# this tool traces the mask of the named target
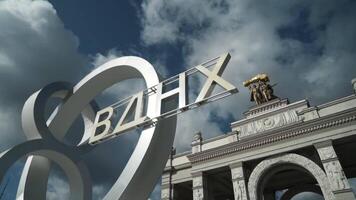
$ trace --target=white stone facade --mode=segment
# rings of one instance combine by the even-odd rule
[[[287,99],[277,99],[258,106],[254,106],[244,113],[245,118],[235,122],[231,123],[231,132],[218,137],[205,140],[198,134],[192,142],[192,151],[179,154],[173,156],[172,166],[167,165],[162,176],[162,199],[177,199],[212,200],[221,198],[223,194],[228,194],[224,199],[245,200],[272,200],[276,191],[286,191],[281,199],[286,200],[303,191],[311,191],[321,195],[327,200],[355,199],[348,180],[350,178],[356,177],[356,160],[351,157],[356,151],[356,94],[348,96],[317,106],[309,106],[309,102],[305,100],[289,103]],[[169,197],[167,188],[173,188],[173,196]]]

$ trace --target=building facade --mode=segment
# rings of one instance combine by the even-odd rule
[[[313,192],[319,194],[326,200],[356,200],[350,186],[350,178],[356,178],[356,82],[354,78],[352,84],[354,91],[351,95],[317,106],[310,106],[307,100],[303,100],[291,103],[286,99],[276,99],[252,107],[244,114],[244,118],[231,124],[231,132],[211,139],[204,140],[199,132],[193,138],[191,151],[172,155],[168,161],[162,176],[161,200],[271,200],[276,199],[276,193],[280,195],[279,199],[288,200],[301,192]]]

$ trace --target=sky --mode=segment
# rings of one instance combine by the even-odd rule
[[[351,79],[356,77],[356,1],[338,0],[294,0],[286,1],[268,0],[264,1],[250,0],[193,0],[168,0],[119,1],[111,0],[96,1],[92,0],[63,1],[23,0],[0,0],[0,152],[26,140],[21,128],[21,110],[25,101],[31,94],[49,83],[56,81],[68,81],[74,84],[96,67],[116,57],[131,55],[142,57],[149,61],[163,77],[167,78],[228,51],[232,57],[222,77],[235,85],[239,90],[238,94],[185,113],[179,116],[174,145],[178,152],[188,151],[194,134],[201,130],[204,140],[230,131],[229,123],[242,118],[242,113],[254,104],[249,101],[249,92],[241,83],[258,73],[268,73],[272,83],[277,83],[274,89],[276,95],[281,98],[288,98],[291,102],[307,98],[312,105],[317,105],[352,93]],[[138,139],[138,133],[132,133],[110,141],[104,146],[99,146],[85,158],[93,179],[93,199],[101,199],[125,165]],[[124,97],[144,88],[142,81],[132,80],[104,91],[98,99],[100,105],[104,106],[120,97]],[[51,173],[47,195],[48,199],[59,199],[68,196],[69,189],[62,171],[54,167]],[[20,173],[22,164],[19,160],[6,175],[10,177],[9,190],[16,191],[16,180]],[[151,196],[152,200],[159,199],[159,183]],[[14,199],[13,192],[6,194],[5,199]],[[198,82],[191,90],[198,90],[202,83]],[[109,156],[115,151],[116,160]]]

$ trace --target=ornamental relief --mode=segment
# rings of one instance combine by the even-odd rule
[[[350,187],[347,179],[345,175],[339,162],[337,161],[332,161],[324,164],[325,169],[329,180],[331,185],[334,190],[338,190],[349,189]]]
[[[318,148],[317,150],[321,159],[321,160],[325,160],[333,158],[337,158],[337,156],[332,146],[328,146],[326,147]]]
[[[279,127],[299,121],[299,117],[297,115],[295,111],[291,110],[268,117],[248,123],[241,126],[240,127],[240,132],[239,137],[243,137],[258,133],[278,127]]]
[[[232,179],[242,178],[243,176],[243,168],[241,167],[237,167],[239,168],[232,168],[231,171]]]
[[[235,199],[236,200],[247,200],[247,195],[245,187],[245,184],[243,180],[239,180],[241,181],[234,181],[233,186],[234,193]]]
[[[197,189],[194,189],[193,192],[193,200],[203,200],[204,198],[203,189],[201,188]]]
[[[193,178],[193,187],[203,186],[202,181],[202,177],[197,177]]]

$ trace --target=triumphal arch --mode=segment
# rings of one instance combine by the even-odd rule
[[[162,200],[229,200],[272,200],[276,199],[289,200],[298,195],[311,193],[327,200],[355,200],[355,196],[351,188],[351,184],[356,175],[356,161],[355,157],[356,149],[356,80],[354,79],[350,88],[350,95],[316,106],[311,106],[307,100],[292,102],[274,95],[273,86],[269,84],[269,77],[265,74],[259,74],[243,83],[251,92],[251,101],[256,103],[244,113],[244,118],[231,123],[231,132],[222,135],[214,138],[203,140],[202,133],[197,133],[194,137],[191,144],[191,151],[176,154],[173,149],[162,176],[162,189],[161,196]]]

